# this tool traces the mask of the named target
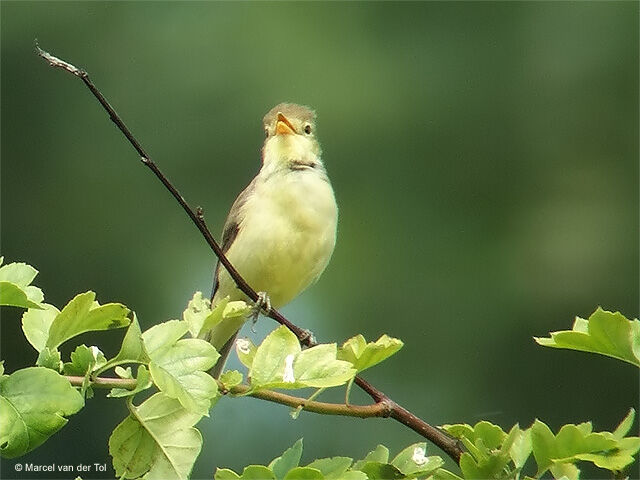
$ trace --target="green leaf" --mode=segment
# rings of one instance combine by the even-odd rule
[[[345,474],[351,465],[353,461],[350,457],[330,457],[332,458],[317,459],[306,466],[319,470],[327,480],[342,480]]]
[[[142,335],[145,348],[151,360],[149,364],[150,373],[156,386],[169,397],[177,399],[187,410],[202,415],[208,415],[212,400],[218,395],[217,382],[206,371],[215,365],[219,355],[210,343],[200,339],[186,339],[178,340],[186,331],[187,326],[185,322],[171,321],[153,327]]]
[[[136,363],[138,362],[147,363],[149,359],[144,349],[140,327],[135,313],[123,340],[120,350],[116,356],[96,370],[97,375],[108,369],[120,364],[129,363]]]
[[[562,426],[556,437],[556,454],[559,458],[572,456],[576,453],[599,452],[616,448],[617,440],[610,435],[608,437],[600,433],[590,433],[586,434],[575,425],[569,424]]]
[[[0,281],[0,305],[39,309],[44,298],[43,294],[39,288],[32,286],[22,288],[12,283],[4,281]]]
[[[119,367],[121,366],[117,366],[114,368],[114,372],[120,377],[126,379],[133,379],[133,376],[131,367],[129,366],[125,368]]]
[[[248,315],[253,312],[253,308],[254,307],[243,301],[232,301],[224,304],[224,308],[222,318],[225,319],[241,317],[244,318]],[[216,305],[216,308],[223,303],[221,302]]]
[[[569,462],[576,460],[589,461],[601,468],[611,471],[621,471],[628,465],[634,461],[633,456],[625,453],[615,452],[608,454],[577,454],[565,460]]]
[[[239,330],[253,310],[253,307],[242,301],[238,301],[230,302],[228,296],[218,302],[216,306],[213,308],[212,315],[208,317],[207,322],[202,328],[202,332],[209,332],[208,336],[210,341],[217,349],[221,349],[224,344]],[[219,311],[222,311],[222,319],[219,318]]]
[[[353,469],[360,470],[362,466],[368,462],[387,463],[389,459],[389,452],[388,448],[383,445],[379,444],[375,449],[367,454],[363,459],[359,461],[354,464]]]
[[[257,350],[252,363],[251,374],[251,388],[301,388],[305,387],[324,388],[343,384],[353,377],[356,372],[352,367],[351,363],[336,359],[337,349],[335,344],[323,344],[301,351],[297,338],[285,327],[279,327],[266,338]]]
[[[119,374],[120,364],[141,362],[146,363],[150,361],[144,349],[140,328],[135,313],[123,340],[119,353],[112,359],[106,362],[102,362],[93,369],[94,377],[109,369],[115,367],[117,374],[124,378],[133,378],[130,374],[130,368],[128,368],[129,376],[123,376]],[[108,396],[115,397],[122,397],[131,396],[150,387],[152,383],[147,369],[138,370],[137,387],[132,390],[113,388]]]
[[[556,453],[555,436],[549,427],[538,419],[536,419],[530,430],[531,432],[532,448],[534,456],[538,465],[538,476],[543,474],[553,463],[552,459],[556,457]]]
[[[103,353],[95,346],[88,347],[83,344],[77,347],[70,355],[71,361],[64,364],[64,371],[66,375],[72,375],[83,376],[96,370],[106,363],[106,360]]]
[[[531,454],[532,450],[531,431],[528,429],[524,431],[520,430],[509,450],[510,456],[513,461],[516,468],[521,469],[524,465]]]
[[[221,375],[219,379],[222,383],[226,390],[230,390],[234,387],[242,383],[243,379],[243,374],[236,370],[227,370]]]
[[[629,412],[616,428],[613,433],[614,437],[620,440],[629,432],[633,423],[635,415],[635,409],[631,408]]]
[[[24,263],[11,263],[0,267],[0,305],[14,306],[18,307],[39,309],[44,298],[42,292],[39,288],[30,285],[38,272],[35,268]],[[4,258],[0,257],[0,266]]]
[[[313,468],[307,467],[295,467],[286,474],[283,480],[323,480],[325,478],[319,470]]]
[[[49,335],[49,330],[52,323],[60,312],[55,306],[47,304],[42,304],[42,309],[36,309],[30,308],[22,315],[22,328],[26,338],[33,347],[39,352],[45,348]]]
[[[381,362],[395,353],[402,348],[403,344],[401,340],[390,337],[384,334],[375,342],[370,342],[367,344],[365,339],[362,335],[358,335],[346,341],[339,350],[337,358],[352,363],[354,367],[359,372],[371,367]]]
[[[505,475],[505,471],[509,470],[507,466],[511,460],[511,449],[521,433],[520,429],[517,425],[512,428],[508,434],[503,431],[501,427],[486,421],[477,422],[473,427],[465,424],[449,425],[444,426],[446,431],[457,438],[461,439],[468,451],[463,454],[460,460],[460,465],[464,478],[471,479],[498,478]],[[515,452],[522,455],[522,452]],[[524,447],[519,445],[520,449]]]
[[[477,461],[469,452],[464,452],[461,456],[459,465],[465,479],[482,479],[482,473]]]
[[[301,439],[295,442],[293,446],[289,448],[280,456],[276,458],[270,463],[269,467],[273,472],[277,480],[283,479],[288,471],[298,466],[301,458],[303,447],[303,440]]]
[[[408,476],[418,475],[422,476],[434,471],[442,466],[444,462],[440,457],[436,456],[426,457],[426,443],[422,442],[411,445],[400,452],[391,462],[403,475]]]
[[[368,462],[374,462],[387,463],[389,459],[389,451],[387,447],[383,445],[379,444],[375,449],[367,454],[363,460],[363,461]]]
[[[618,441],[617,448],[618,453],[632,456],[637,454],[640,449],[640,437],[626,437]]]
[[[273,472],[266,467],[257,465],[252,465],[244,468],[242,476],[240,478],[243,480],[276,480]]]
[[[487,449],[496,449],[500,447],[508,435],[502,430],[502,428],[487,421],[479,421],[474,427],[474,436],[475,438],[474,443],[481,439]]]
[[[3,265],[4,257],[0,257],[0,281],[4,281],[12,283],[21,287],[25,287],[31,284],[39,272],[33,267],[25,263],[20,262],[7,264]]]
[[[252,311],[252,307],[243,301],[236,301],[230,302],[228,296],[218,302],[211,310],[207,299],[203,299],[204,306],[209,305],[208,310],[203,311],[197,317],[189,316],[183,317],[190,322],[190,330],[193,336],[194,331],[198,330],[198,336],[201,337],[210,331],[224,320],[235,319],[240,319],[240,323],[243,323],[245,319]]]
[[[210,299],[203,297],[203,293],[199,291],[194,294],[192,298],[188,303],[187,307],[183,313],[183,320],[188,324],[191,335],[196,338],[200,338],[214,326],[222,320],[225,307],[229,302],[229,298],[222,299],[212,310]]]
[[[579,472],[572,467],[565,467],[561,464],[572,464],[578,461],[589,461],[599,467],[613,471],[621,470],[628,465],[633,462],[633,457],[640,448],[640,437],[630,437],[622,438],[610,432],[592,432],[590,424],[573,425],[573,424],[564,425],[555,436],[543,422],[537,420],[531,428],[531,435],[533,452],[538,464],[538,476],[550,469],[555,477],[558,472],[573,479]]]
[[[337,480],[368,480],[368,476],[364,472],[355,470],[349,470],[339,476],[327,477],[324,478],[330,479],[329,478]]]
[[[296,383],[307,387],[324,388],[343,384],[356,375],[356,371],[350,362],[336,360],[337,350],[336,344],[321,344],[305,350],[298,354],[294,360],[293,365],[293,375]]]
[[[475,479],[496,478],[500,477],[510,459],[507,455],[501,454],[496,452],[494,453],[483,451],[481,455],[474,458],[471,454],[465,452],[461,458],[460,465],[462,471],[465,479]]]
[[[195,352],[191,345],[179,342],[168,354],[157,360],[152,360],[149,365],[151,375],[158,388],[171,398],[176,398],[187,410],[207,416],[211,406],[211,400],[217,396],[218,392],[217,384],[213,378],[202,370],[211,368],[216,363],[208,360],[214,357],[215,349],[211,346],[211,352],[203,345],[198,346],[199,350]],[[211,365],[203,369],[193,365],[196,361],[200,365]],[[187,339],[180,342],[187,342]]]
[[[427,477],[431,480],[463,480],[462,478],[451,472],[442,468],[441,468],[437,470],[429,477]]]
[[[288,364],[292,366],[293,359],[302,350],[298,341],[295,335],[284,326],[280,326],[270,333],[256,350],[255,356],[250,370],[251,384],[253,388],[267,386],[274,384],[285,383],[283,378],[285,371],[285,359],[289,358]]]
[[[94,331],[107,330],[126,326],[131,322],[127,316],[130,311],[123,305],[116,303],[111,303],[100,306],[95,300],[95,293],[90,291],[78,295],[67,304],[50,325],[46,346],[56,348],[61,344],[73,337],[88,331]]]
[[[249,369],[251,369],[257,348],[250,339],[246,338],[238,338],[235,343],[236,354],[243,365]]]
[[[150,388],[153,384],[149,372],[144,365],[140,365],[137,370],[136,385],[135,389],[131,390],[124,389],[120,388],[113,388],[107,396],[116,398],[132,396],[146,389]]]
[[[113,464],[117,477],[136,478],[143,476],[149,480],[157,480],[187,479],[200,452],[202,445],[202,436],[194,426],[200,420],[201,415],[190,412],[181,407],[178,401],[167,397],[162,393],[157,393],[138,406],[130,405],[131,414],[115,428],[109,440],[109,451],[113,458]]]
[[[460,439],[464,438],[468,438],[473,442],[475,438],[474,428],[467,424],[449,424],[441,426],[448,433],[453,436]]]
[[[193,294],[192,299],[188,302],[187,307],[184,311],[182,316],[183,320],[187,323],[189,331],[193,337],[197,337],[200,335],[204,321],[211,312],[211,304],[209,299],[203,297],[202,292],[198,291]]]
[[[375,462],[366,462],[359,470],[365,473],[370,480],[392,480],[406,478],[398,469],[398,468],[390,464]]]
[[[217,468],[217,469],[214,475],[214,480],[236,480],[242,478],[237,474],[229,469],[223,469]]]
[[[579,480],[580,472],[576,465],[569,463],[560,463],[558,464],[554,464],[549,468],[554,478],[564,480]]]
[[[349,339],[343,343],[339,350],[339,359],[351,362],[355,367],[359,359],[362,355],[366,349],[367,345],[366,339],[363,335],[359,334]]]
[[[502,428],[487,421],[481,421],[472,426],[465,424],[444,425],[443,428],[450,434],[457,438],[466,438],[476,445],[478,440],[482,440],[482,444],[488,449],[494,449],[500,447],[507,436]]]
[[[40,351],[35,365],[51,369],[57,372],[62,372],[63,364],[61,360],[61,356],[60,352],[56,349],[51,349],[48,347],[46,347]]]
[[[179,339],[183,337],[188,330],[188,325],[186,322],[177,320],[171,320],[157,325],[149,329],[142,334],[144,348],[150,358],[156,351],[169,345],[175,344]]]
[[[601,354],[622,360],[640,367],[640,321],[627,319],[621,313],[606,311],[599,307],[587,320],[577,317],[571,331],[564,331],[552,332],[550,338],[543,338],[535,337],[536,342],[544,346],[576,350]]]
[[[66,379],[50,369],[39,367],[32,367],[14,372],[0,384],[0,451],[5,458],[15,458],[36,448],[67,423],[66,417],[75,413],[83,407],[84,403],[82,396],[71,385]]]

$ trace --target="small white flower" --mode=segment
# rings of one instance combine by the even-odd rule
[[[236,346],[239,352],[240,352],[244,354],[249,354],[250,352],[250,344],[249,340],[240,338],[236,340]]]
[[[295,380],[293,371],[293,367],[294,355],[290,354],[285,357],[285,365],[283,377],[283,381],[286,383],[295,383]]]
[[[101,350],[96,346],[91,346],[90,349],[93,356],[94,360],[97,360],[99,354],[102,354]]]
[[[425,456],[425,449],[421,447],[415,447],[412,457],[412,461],[417,465],[422,466],[428,463],[429,462],[429,458]]]

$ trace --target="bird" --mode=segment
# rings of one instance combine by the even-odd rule
[[[229,261],[260,297],[256,305],[257,312],[264,307],[278,309],[287,304],[318,279],[328,265],[336,243],[338,212],[334,192],[321,157],[321,148],[316,135],[316,113],[308,107],[290,103],[280,103],[271,109],[263,118],[265,138],[262,150],[262,164],[258,173],[232,204],[223,228],[221,247]],[[217,379],[220,375],[240,329],[248,317],[224,319],[209,332],[208,339],[221,355],[210,373]],[[228,297],[230,301],[249,300],[238,288],[223,265],[218,260],[214,275],[214,286],[211,299],[212,308]]]

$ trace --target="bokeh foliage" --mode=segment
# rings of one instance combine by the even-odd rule
[[[365,376],[431,423],[475,423],[482,418],[503,426],[528,425],[538,416],[551,426],[592,420],[597,429],[610,430],[637,400],[638,380],[633,366],[567,351],[553,351],[536,346],[531,337],[566,328],[576,314],[587,316],[598,305],[635,317],[638,309],[638,4],[630,2],[576,3],[307,3],[1,2],[2,253],[11,261],[25,260],[40,270],[39,282],[51,304],[65,305],[77,291],[95,290],[103,301],[122,302],[135,310],[143,328],[180,315],[193,291],[209,289],[214,258],[185,216],[137,160],[134,153],[78,80],[50,69],[32,53],[34,38],[46,49],[86,69],[158,163],[189,200],[204,207],[208,223],[219,231],[231,201],[258,168],[262,115],[277,102],[289,100],[312,105],[319,113],[319,135],[340,208],[339,238],[334,258],[320,282],[284,311],[299,324],[312,329],[321,341],[341,341],[359,333],[373,339],[385,332],[406,342],[396,357]],[[235,467],[269,461],[302,436],[314,458],[341,454],[359,458],[380,442],[396,451],[416,441],[414,433],[386,421],[320,417],[304,413],[293,422],[285,409],[250,399],[219,405],[209,424],[201,426],[206,441],[193,478],[210,478],[215,465]],[[31,461],[66,463],[109,462],[105,444],[86,442],[87,431],[110,432],[124,413],[106,410],[98,395],[69,429],[39,449]],[[1,347],[8,371],[34,363],[33,352],[21,338],[17,314],[3,312]],[[263,430],[269,441],[247,434],[246,426]],[[259,336],[274,326],[266,319],[259,324]],[[352,401],[365,400],[353,390]]]

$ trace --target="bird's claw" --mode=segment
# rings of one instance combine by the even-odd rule
[[[258,298],[254,304],[252,313],[251,313],[250,317],[252,321],[252,328],[253,333],[256,333],[255,329],[255,325],[261,312],[267,314],[271,311],[271,303],[267,293],[265,292],[258,292]]]
[[[266,292],[258,292],[258,298],[254,305],[256,317],[260,312],[264,312],[266,314],[270,313],[271,309],[271,304],[269,296]]]
[[[308,339],[309,343],[312,344],[312,345],[317,343],[316,337],[312,331],[308,329],[304,329],[303,331],[305,336],[303,337],[305,340]]]

